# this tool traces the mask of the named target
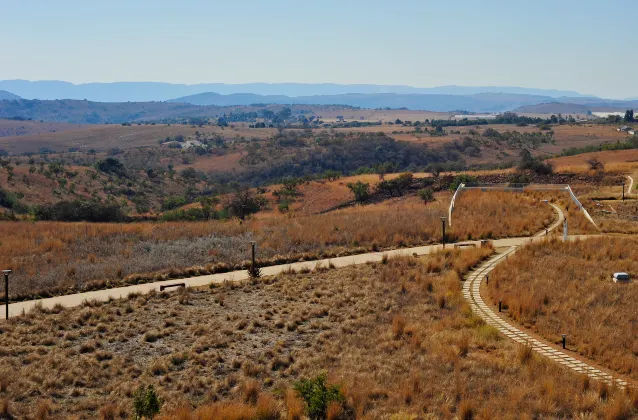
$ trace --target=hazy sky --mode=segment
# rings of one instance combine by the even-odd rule
[[[0,0],[0,79],[64,80],[76,83],[98,81],[160,81],[180,83],[311,82],[398,84],[426,87],[444,85],[500,85],[564,89],[614,98],[638,97],[638,26],[636,16],[638,5],[634,0],[580,1],[562,0],[507,1],[347,0],[295,1],[273,0],[181,1],[89,0]]]

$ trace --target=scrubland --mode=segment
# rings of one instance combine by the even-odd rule
[[[564,243],[557,240],[525,247],[507,261],[500,264],[490,277],[488,293],[493,303],[501,299],[508,308],[506,314],[519,323],[536,331],[547,339],[557,343],[561,341],[561,334],[568,334],[568,348],[634,380],[638,379],[638,284],[634,281],[629,284],[614,284],[611,276],[615,272],[627,272],[635,278],[638,274],[638,237],[620,237],[598,237],[581,241]]]
[[[236,220],[227,221],[108,224],[41,222],[0,222],[3,234],[0,240],[0,260],[3,268],[13,268],[11,294],[15,298],[68,293],[73,291],[100,288],[126,283],[160,280],[172,277],[200,275],[240,268],[249,257],[249,240],[257,241],[259,264],[270,265],[301,259],[305,260],[439,242],[441,237],[441,216],[447,216],[447,202],[440,200],[426,205],[413,197],[371,205],[354,207],[324,214],[306,215],[275,214],[268,218],[254,218],[241,223]],[[489,193],[469,192],[460,199],[454,212],[452,228],[447,231],[448,240],[458,240],[530,235],[552,222],[553,216],[551,208],[537,200],[506,193]]]
[[[1,327],[0,408],[4,416],[43,418],[128,418],[132,413],[132,397],[138,386],[153,384],[163,402],[160,418],[203,419],[303,418],[304,405],[292,388],[297,380],[326,373],[330,383],[338,386],[345,399],[330,406],[327,418],[381,418],[404,419],[429,418],[630,418],[638,414],[638,395],[599,385],[538,357],[500,336],[497,331],[473,315],[462,298],[460,276],[492,251],[484,248],[461,251],[445,251],[420,259],[409,257],[336,270],[325,267],[310,273],[290,273],[246,283],[133,297],[129,299],[69,309],[56,308],[52,313],[37,312],[11,320]]]

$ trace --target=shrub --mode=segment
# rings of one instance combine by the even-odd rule
[[[370,196],[370,186],[368,183],[364,183],[360,181],[355,182],[357,183],[348,183],[347,186],[352,192],[354,196],[355,201],[360,203],[364,202],[368,200]]]
[[[158,414],[162,406],[162,402],[152,385],[148,385],[148,387],[141,385],[135,393],[133,403],[133,415],[135,419],[140,419],[144,418],[151,419]]]
[[[412,185],[413,179],[413,174],[408,172],[400,175],[398,177],[391,180],[385,180],[381,182],[377,185],[377,190],[379,193],[394,196],[400,196],[404,195],[407,189]]]
[[[343,403],[345,399],[339,385],[327,385],[327,376],[325,373],[319,375],[312,379],[306,379],[298,381],[294,386],[294,388],[305,403],[307,415],[312,420],[326,419],[328,406],[331,402]]]
[[[75,201],[62,201],[52,205],[47,205],[37,206],[34,210],[35,218],[39,220],[68,221],[108,222],[117,222],[124,221],[125,216],[121,208],[115,204],[103,204],[96,202],[86,202],[77,200]]]

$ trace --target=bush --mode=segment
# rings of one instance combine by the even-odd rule
[[[377,191],[382,194],[385,194],[393,196],[400,196],[404,195],[407,189],[412,185],[413,179],[413,174],[408,172],[401,175],[391,180],[385,180],[381,182],[377,185]]]
[[[167,197],[162,201],[161,208],[162,211],[166,211],[175,209],[183,206],[187,204],[187,200],[183,197],[179,196],[175,196],[171,197]]]
[[[103,204],[96,202],[85,202],[77,200],[75,201],[62,201],[52,205],[47,205],[37,206],[34,211],[35,218],[38,220],[61,221],[77,221],[100,222],[120,222],[125,220],[125,215],[120,207],[115,204]]]
[[[125,174],[124,165],[117,159],[112,157],[108,157],[105,159],[97,162],[97,168],[101,171],[105,173],[111,173],[119,176]]]
[[[425,204],[435,201],[434,194],[434,192],[432,188],[431,189],[430,187],[419,190],[417,194],[422,200]]]
[[[328,406],[332,402],[343,403],[345,399],[339,386],[335,385],[327,386],[327,378],[326,374],[321,374],[312,379],[301,380],[296,383],[294,387],[298,394],[304,401],[307,414],[311,420],[326,419]]]
[[[460,174],[455,177],[450,186],[450,191],[455,191],[461,183],[462,184],[468,184],[475,183],[477,182],[477,178],[473,176],[466,174]]]
[[[151,419],[158,414],[162,406],[162,402],[158,396],[152,384],[145,388],[142,384],[138,389],[134,395],[133,408],[133,414],[135,419],[143,419],[141,418]]]
[[[370,186],[368,183],[364,183],[360,181],[355,182],[357,183],[348,183],[347,186],[352,192],[354,196],[355,201],[360,203],[364,202],[368,200],[370,196]]]

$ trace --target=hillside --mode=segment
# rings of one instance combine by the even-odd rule
[[[292,97],[282,96],[268,96],[249,94],[240,94],[224,95],[211,92],[178,98],[168,101],[204,105],[247,105],[258,103],[325,105],[335,104],[374,109],[379,108],[406,108],[414,110],[449,111],[462,109],[472,112],[493,112],[506,111],[521,106],[550,101],[552,97],[532,95],[497,93],[484,93],[469,95],[429,94],[397,94],[393,93],[365,94],[352,93],[336,95],[321,95]]]
[[[537,104],[520,106],[513,111],[519,113],[531,113],[554,114],[560,113],[567,114],[585,114],[589,111],[623,111],[627,109],[634,109],[638,108],[638,101],[622,101],[608,100],[597,98],[586,97],[584,98],[559,98],[555,101],[541,103]]]
[[[20,97],[9,92],[4,90],[0,90],[0,100],[14,100],[21,99]]]

